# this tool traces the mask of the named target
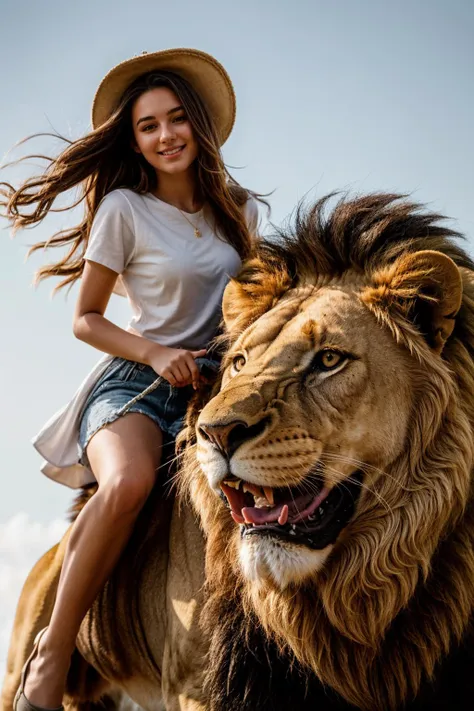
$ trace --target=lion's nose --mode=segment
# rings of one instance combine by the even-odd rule
[[[199,431],[202,437],[214,445],[225,456],[229,458],[232,456],[241,444],[261,434],[269,421],[268,416],[255,424],[249,426],[245,421],[237,420],[224,424],[208,424],[204,423],[199,426]]]

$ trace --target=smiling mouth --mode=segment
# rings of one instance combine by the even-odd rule
[[[184,150],[185,146],[184,144],[183,146],[182,146],[164,151],[159,151],[159,154],[166,157],[170,157],[178,155]]]
[[[357,471],[341,483],[329,489],[316,481],[312,481],[312,492],[304,491],[302,487],[291,487],[275,488],[258,486],[234,477],[230,477],[221,483],[221,497],[230,509],[233,520],[240,525],[242,537],[259,536],[273,537],[304,545],[313,549],[322,549],[335,542],[342,529],[347,525],[353,514],[360,491],[363,476],[361,471]]]

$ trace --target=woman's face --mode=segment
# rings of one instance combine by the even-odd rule
[[[135,143],[134,147],[158,173],[176,174],[187,171],[198,155],[198,144],[194,136],[192,128],[183,108],[173,91],[166,87],[152,88],[140,96],[135,102],[132,108],[132,121]]]

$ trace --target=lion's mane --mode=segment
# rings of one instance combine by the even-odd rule
[[[366,290],[363,296],[366,305],[424,365],[429,376],[422,385],[403,454],[378,483],[378,488],[360,504],[347,536],[343,533],[330,559],[314,581],[282,590],[268,582],[258,587],[243,578],[239,565],[237,527],[211,491],[196,459],[192,430],[198,411],[190,413],[182,483],[201,519],[206,541],[208,601],[203,613],[202,626],[211,639],[206,685],[213,709],[253,709],[264,702],[265,692],[251,696],[266,656],[274,681],[282,671],[283,678],[306,681],[298,707],[303,709],[314,679],[360,709],[396,709],[420,694],[423,685],[435,678],[445,658],[469,636],[474,603],[474,494],[472,485],[474,405],[474,265],[456,241],[459,235],[443,225],[440,215],[429,214],[399,196],[378,194],[350,200],[342,198],[331,212],[326,197],[309,210],[299,208],[294,228],[262,242],[237,279],[236,313],[224,337],[230,343],[263,313],[269,310],[287,291],[298,285],[343,278],[346,271],[379,272],[409,253],[420,250],[437,250],[452,258],[462,272],[463,300],[453,331],[440,357],[428,349],[418,349],[414,328],[402,306],[389,318],[377,306],[383,285]],[[416,283],[407,281],[406,292],[416,299]],[[262,707],[280,709],[275,696],[271,705]]]

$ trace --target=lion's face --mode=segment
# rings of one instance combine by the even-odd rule
[[[342,277],[289,288],[272,301],[260,296],[263,311],[255,313],[256,294],[244,295],[237,282],[229,285],[224,296],[224,316],[229,332],[247,309],[252,316],[234,340],[225,360],[220,392],[204,407],[197,422],[197,456],[211,489],[224,500],[239,531],[240,564],[248,580],[271,580],[280,587],[303,581],[321,568],[340,539],[351,540],[351,528],[363,511],[388,505],[377,492],[378,482],[396,505],[401,485],[389,471],[396,471],[395,462],[407,448],[407,433],[417,417],[417,394],[436,390],[440,369],[449,377],[439,355],[454,323],[452,316],[460,306],[461,290],[459,271],[450,259],[435,252],[417,252],[370,276],[348,272]]]
[[[349,288],[335,286],[323,288],[306,287],[292,290],[271,310],[246,329],[228,354],[221,391],[203,410],[198,422],[198,458],[212,488],[227,498],[232,517],[241,530],[240,555],[245,574],[251,578],[272,576],[281,586],[300,579],[320,568],[352,515],[363,484],[373,481],[402,450],[413,402],[412,375],[418,369],[405,349],[401,348]]]

